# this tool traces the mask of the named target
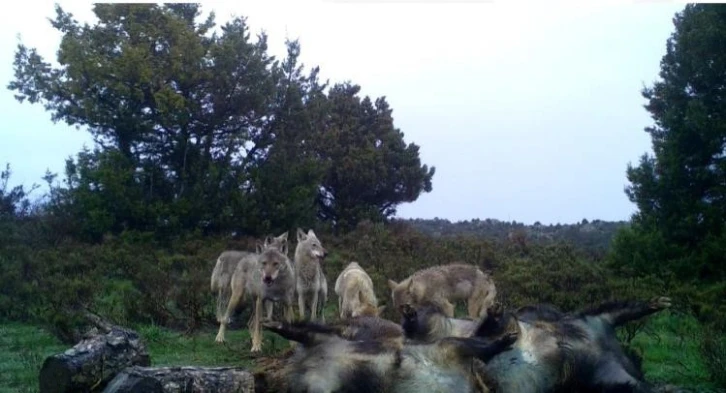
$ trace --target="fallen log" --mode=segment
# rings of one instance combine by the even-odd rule
[[[125,369],[106,385],[102,393],[135,393],[139,392],[158,393],[255,393],[255,383],[253,374],[241,368],[225,367],[140,367],[136,366]]]
[[[39,393],[90,392],[102,387],[120,372],[128,367],[136,365],[145,366],[150,366],[150,358],[145,346],[136,332],[123,328],[104,323],[99,320],[96,324],[100,329],[99,334],[93,335],[83,340],[63,353],[50,356],[45,359],[39,374]]]

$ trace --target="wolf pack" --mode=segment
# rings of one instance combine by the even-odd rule
[[[211,276],[211,289],[217,296],[218,342],[224,342],[226,329],[234,312],[241,303],[250,301],[254,306],[248,326],[251,338],[251,353],[262,350],[262,328],[290,341],[293,352],[275,372],[280,384],[275,391],[293,393],[349,393],[392,392],[396,393],[479,392],[530,393],[568,392],[655,392],[656,388],[646,381],[637,364],[625,353],[614,328],[671,307],[671,300],[666,297],[605,302],[586,309],[565,312],[550,304],[534,304],[507,310],[497,299],[497,290],[491,274],[474,265],[460,262],[428,267],[398,281],[389,278],[390,303],[401,320],[393,321],[381,317],[385,305],[380,305],[371,278],[359,262],[350,261],[335,279],[334,291],[338,299],[338,319],[326,323],[323,311],[328,299],[328,284],[322,267],[328,253],[312,229],[306,232],[298,228],[293,261],[288,258],[288,233],[266,237],[253,252],[227,250],[219,255]],[[454,318],[456,302],[466,302],[468,317]],[[282,307],[282,318],[274,318],[274,306]],[[295,316],[294,307],[296,299],[299,317]]]

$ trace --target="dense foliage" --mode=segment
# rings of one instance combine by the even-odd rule
[[[60,67],[54,68],[33,49],[19,45],[14,62],[15,78],[8,86],[21,102],[42,103],[55,120],[86,128],[98,145],[67,162],[64,185],[53,189],[51,208],[77,227],[72,231],[87,240],[97,241],[106,233],[118,233],[126,229],[154,231],[161,235],[196,230],[211,233],[238,231],[254,234],[291,228],[316,217],[343,229],[353,227],[360,219],[383,220],[395,213],[398,203],[414,201],[421,192],[431,192],[434,169],[420,163],[417,145],[403,142],[403,133],[393,125],[392,111],[383,97],[374,100],[359,96],[360,86],[344,83],[328,87],[317,79],[318,67],[306,74],[298,63],[300,48],[296,41],[287,42],[289,55],[281,61],[267,54],[267,36],[261,33],[253,40],[245,18],[236,18],[220,27],[221,33],[213,32],[214,15],[199,23],[200,7],[195,4],[96,4],[92,7],[98,21],[95,25],[80,24],[58,6],[53,26],[63,35],[57,58]]]

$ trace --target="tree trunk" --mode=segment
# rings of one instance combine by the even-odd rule
[[[41,368],[39,376],[40,393],[87,392],[93,391],[103,386],[120,372],[130,366],[137,365],[146,366],[150,365],[150,358],[145,346],[136,332],[104,323],[100,319],[95,324],[105,331],[85,339],[63,353],[50,356],[44,362]]]
[[[253,374],[241,368],[223,367],[162,367],[156,368],[135,366],[128,368],[116,376],[106,387],[103,393],[134,393],[138,392],[163,393],[255,393],[255,383]]]

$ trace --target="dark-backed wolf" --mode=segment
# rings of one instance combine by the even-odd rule
[[[302,344],[279,373],[284,382],[279,392],[296,393],[367,393],[389,392],[394,393],[437,393],[441,392],[474,393],[486,389],[479,374],[482,362],[486,362],[499,352],[507,349],[516,338],[516,333],[501,336],[492,340],[473,338],[446,338],[430,344],[408,344],[398,347],[376,340],[364,340],[354,341],[339,337],[331,327],[305,322],[290,324],[274,322],[265,324],[265,328],[293,341]]]
[[[300,315],[300,319],[304,320],[306,316],[306,307],[310,308],[310,319],[315,321],[317,312],[320,311],[320,320],[324,322],[323,309],[327,301],[327,290],[328,292],[327,280],[324,274],[321,265],[321,261],[327,256],[327,250],[322,246],[320,241],[311,228],[306,234],[302,229],[297,228],[297,243],[295,251],[294,259],[296,278],[296,290],[298,298],[298,303]]]
[[[216,312],[217,320],[220,324],[219,330],[215,342],[224,342],[226,327],[229,323],[232,314],[241,302],[245,302],[246,296],[247,279],[250,273],[255,267],[259,256],[265,249],[272,248],[277,250],[286,255],[288,254],[287,231],[278,237],[267,236],[262,244],[256,244],[256,252],[234,251],[224,251],[218,258],[212,274],[211,283],[212,291],[217,291],[217,305]],[[270,304],[268,314],[272,314],[272,308]]]
[[[334,290],[338,297],[339,314],[341,319],[356,317],[363,315],[374,316],[378,316],[381,311],[378,307],[378,302],[374,290],[372,281],[370,277],[366,272],[356,261],[349,263],[339,275],[336,280]]]
[[[492,305],[496,296],[496,287],[490,276],[482,271],[476,266],[462,263],[454,263],[446,265],[434,266],[416,272],[409,277],[398,283],[389,279],[388,284],[391,291],[393,306],[399,310],[401,305],[408,304],[416,308],[425,302],[430,302],[439,305],[447,316],[454,317],[454,307],[452,303],[464,299],[468,304],[468,314],[471,319],[485,317],[487,308]]]
[[[573,313],[563,313],[556,309],[531,307],[520,309],[518,313],[490,313],[480,325],[475,335],[492,338],[516,328],[520,333],[512,348],[493,357],[485,366],[486,373],[494,382],[496,392],[511,393],[545,393],[558,391],[597,392],[652,392],[651,387],[644,381],[641,373],[624,352],[615,333],[616,327],[670,307],[671,303],[668,297],[656,297],[647,302],[639,301],[606,302],[595,308]]]

